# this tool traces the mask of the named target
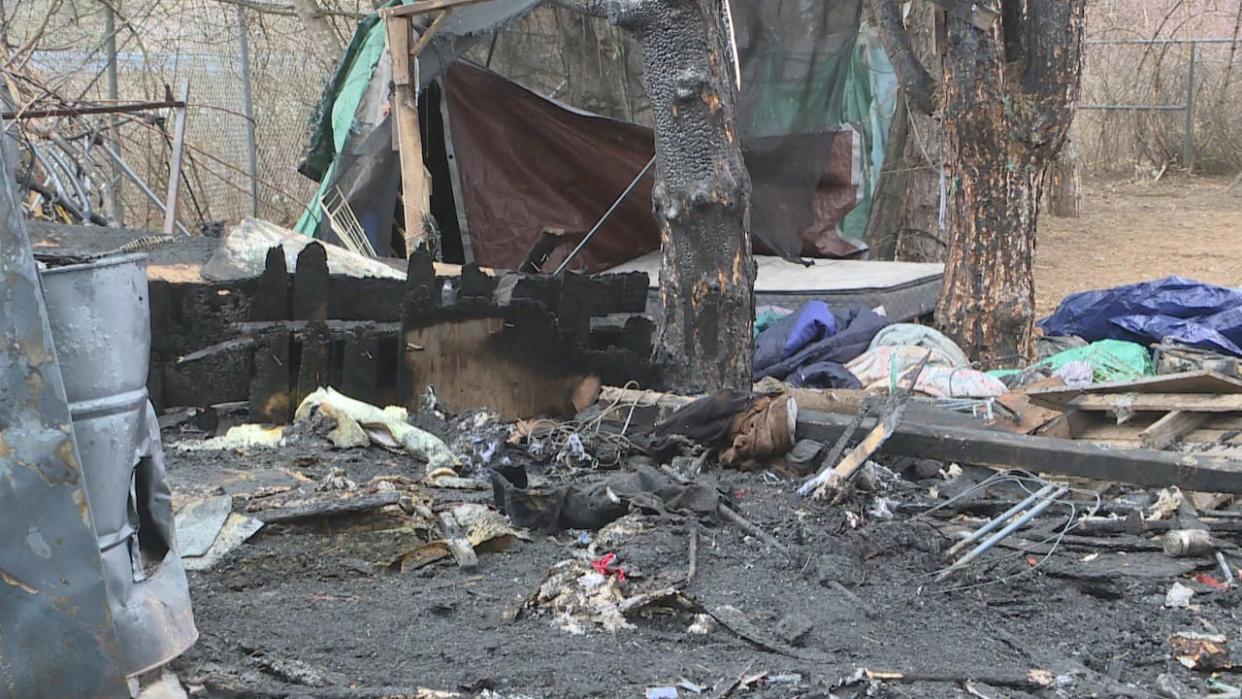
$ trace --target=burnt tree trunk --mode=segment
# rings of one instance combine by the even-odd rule
[[[750,237],[750,179],[742,158],[735,111],[736,92],[731,54],[718,0],[558,0],[560,4],[586,13],[609,17],[613,23],[635,34],[643,55],[644,81],[653,112],[657,167],[653,206],[661,237],[662,259],[660,286],[663,314],[655,357],[667,388],[697,392],[725,387],[750,388],[753,358],[753,289],[755,274]]]
[[[1034,313],[1033,258],[1037,220],[1047,168],[1063,143],[1076,107],[1081,70],[1084,0],[1002,0],[1000,20],[986,31],[953,16],[946,17],[943,90],[938,94],[944,124],[950,181],[950,227],[944,284],[936,313],[938,324],[974,359],[989,367],[1017,364],[1030,355]],[[903,85],[927,93],[926,72],[911,71],[907,60],[894,60]],[[902,51],[900,22],[881,21],[889,51]],[[895,0],[872,0],[877,15],[892,20],[896,11]]]
[[[1082,178],[1078,150],[1071,140],[1067,139],[1061,150],[1050,166],[1047,177],[1046,204],[1048,215],[1061,218],[1076,218],[1080,216],[1082,196]]]

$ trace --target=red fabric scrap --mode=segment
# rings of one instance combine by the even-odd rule
[[[598,558],[591,561],[591,567],[596,572],[606,576],[615,575],[620,582],[626,582],[626,574],[624,569],[616,564],[617,557],[614,552],[609,552]]]
[[[1228,585],[1219,581],[1211,575],[1206,573],[1198,573],[1193,576],[1193,580],[1219,591],[1223,591],[1228,589]]]

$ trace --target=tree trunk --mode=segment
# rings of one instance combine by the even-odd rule
[[[906,205],[910,171],[906,166],[903,158],[909,135],[909,118],[904,99],[904,94],[899,90],[892,120],[887,136],[884,163],[873,199],[864,239],[869,249],[869,260],[895,260],[898,234]]]
[[[290,4],[307,34],[306,44],[321,63],[330,71],[334,69],[344,48],[339,37],[332,27],[328,18],[315,0],[290,0]]]
[[[1012,1],[1003,5],[1003,20],[986,32],[954,18],[948,19],[944,119],[949,159],[954,166],[951,202],[956,218],[950,234],[944,286],[937,308],[937,323],[974,359],[988,368],[1021,364],[1031,355],[1034,312],[1033,262],[1037,219],[1046,169],[1064,141],[1076,104],[1080,76],[1084,5],[1083,0],[1029,0],[1021,6]],[[1010,56],[1022,58],[1025,65],[1008,62]]]
[[[588,13],[606,13],[615,24],[635,33],[643,55],[644,81],[653,112],[657,170],[653,205],[661,237],[662,258],[660,289],[663,312],[655,358],[665,386],[672,390],[701,391],[725,387],[750,388],[753,368],[753,288],[756,271],[750,250],[750,179],[742,158],[735,114],[736,93],[731,54],[718,0],[634,0],[569,2],[560,3]]]
[[[1062,218],[1078,218],[1080,214],[1082,195],[1082,181],[1078,150],[1071,140],[1067,139],[1064,145],[1051,165],[1048,174],[1046,205],[1049,215]]]
[[[976,361],[989,368],[1021,363],[1030,354],[1034,308],[1032,265],[1037,219],[1047,166],[1063,144],[1078,100],[1085,0],[1003,0],[1000,21],[985,31],[951,15],[946,20],[942,111],[950,186],[950,227],[944,284],[936,313],[938,324]],[[911,69],[909,41],[889,34],[905,32],[892,18],[897,9],[894,0],[872,0],[873,9],[882,20],[886,48],[899,54],[893,61],[905,85],[919,86],[927,74]]]

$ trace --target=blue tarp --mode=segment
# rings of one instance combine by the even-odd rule
[[[1242,289],[1229,288],[1176,277],[1107,289],[1077,293],[1066,297],[1053,315],[1039,322],[1039,327],[1048,335],[1076,335],[1088,341],[1115,339],[1148,344],[1168,339],[1188,346],[1242,356]]]

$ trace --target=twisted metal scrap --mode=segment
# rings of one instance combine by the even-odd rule
[[[4,520],[0,530],[0,698],[40,696],[128,697],[108,605],[100,556],[60,370],[54,349],[36,267],[14,192],[3,137],[0,133],[0,509]]]

